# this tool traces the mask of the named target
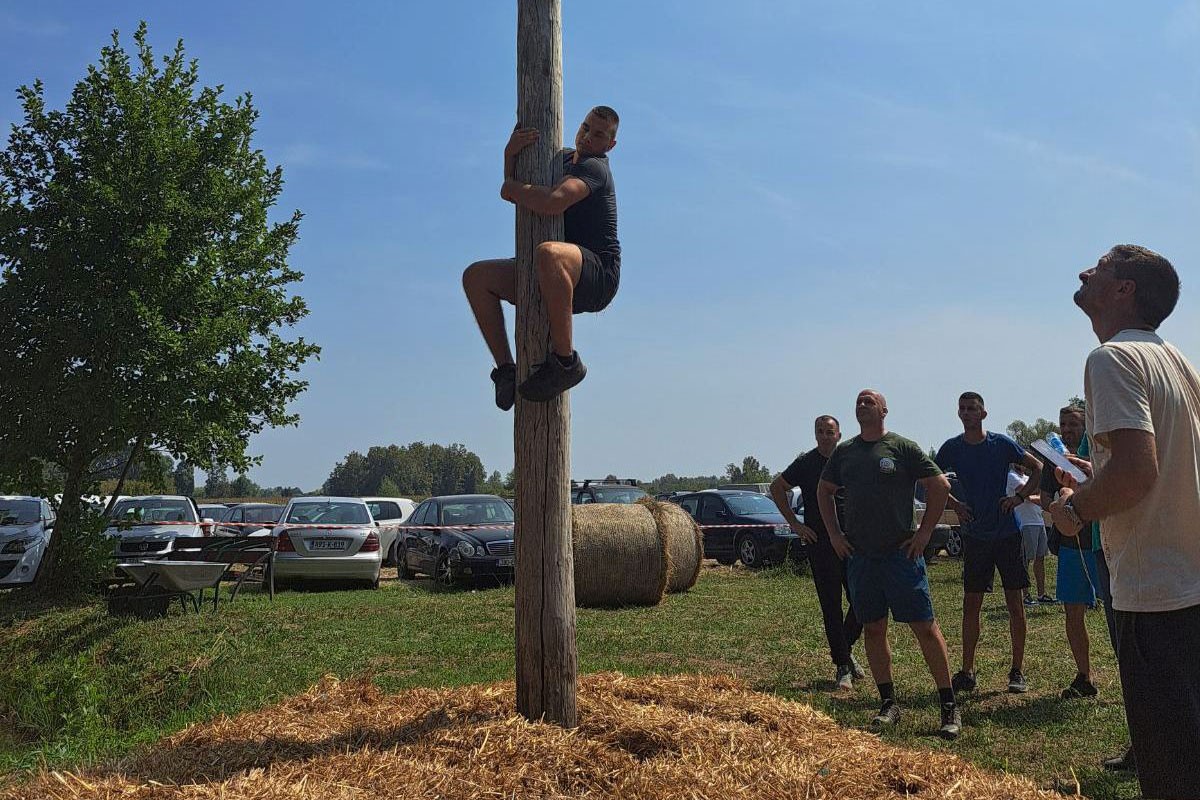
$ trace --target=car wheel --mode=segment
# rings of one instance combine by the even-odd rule
[[[962,556],[962,542],[960,530],[956,528],[952,528],[947,537],[945,548],[948,555],[955,558]]]
[[[447,587],[453,587],[455,584],[454,578],[449,559],[447,554],[443,553],[439,557],[436,563],[435,572],[435,579],[438,584]]]
[[[744,566],[750,569],[754,569],[763,565],[763,559],[757,542],[752,535],[744,535],[737,540],[736,548],[737,556],[742,562]]]
[[[402,579],[410,580],[415,577],[415,573],[409,568],[407,560],[407,548],[398,548],[396,559],[398,577]]]
[[[389,567],[397,565],[397,560],[398,542],[393,542],[392,546],[389,549],[382,561],[382,566]]]

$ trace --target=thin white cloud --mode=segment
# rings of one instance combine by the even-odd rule
[[[286,167],[331,167],[339,169],[360,170],[387,170],[391,167],[386,161],[370,156],[352,153],[334,153],[311,143],[294,143],[283,148],[281,160]]]
[[[1055,146],[1034,138],[1008,131],[994,130],[984,130],[984,136],[991,141],[1016,151],[1044,164],[1086,173],[1093,176],[1136,183],[1148,183],[1146,177],[1134,170],[1089,154],[1064,151]]]

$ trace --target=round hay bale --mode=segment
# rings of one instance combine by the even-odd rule
[[[703,558],[703,534],[691,516],[676,504],[645,498],[638,502],[646,505],[655,519],[660,535],[664,539],[668,560],[667,593],[673,593],[686,591],[695,585],[699,575]]]
[[[667,583],[668,557],[653,514],[642,504],[586,504],[572,506],[573,544],[576,606],[585,607],[645,606],[658,604],[662,600]]]

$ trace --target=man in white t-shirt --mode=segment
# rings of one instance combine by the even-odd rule
[[[1056,526],[1065,535],[1079,535],[1088,520],[1100,520],[1102,544],[1110,571],[1122,689],[1142,793],[1147,798],[1200,798],[1200,773],[1194,758],[1200,747],[1200,597],[1200,375],[1179,350],[1162,340],[1155,331],[1174,308],[1179,296],[1179,277],[1169,261],[1146,248],[1119,244],[1081,275],[1074,302],[1088,315],[1101,345],[1087,357],[1084,383],[1094,476],[1082,485],[1061,490],[1051,509]],[[1058,470],[1065,487],[1075,483]]]
[[[1022,503],[1013,509],[1021,535],[1024,558],[1027,566],[1032,562],[1037,595],[1031,595],[1027,588],[1025,595],[1025,606],[1037,606],[1040,602],[1053,603],[1057,601],[1046,592],[1045,577],[1045,557],[1049,552],[1046,530],[1038,492],[1034,491],[1028,494]],[[1024,466],[1020,464],[1011,464],[1007,479],[1007,496],[1015,498],[1019,489],[1026,485],[1029,479]]]

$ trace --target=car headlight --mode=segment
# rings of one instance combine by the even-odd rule
[[[460,541],[455,547],[458,553],[464,557],[471,557],[475,555],[475,547],[471,543],[464,541]]]
[[[20,554],[24,553],[36,543],[37,540],[34,536],[29,538],[15,539],[6,544],[1,552],[5,554]]]

